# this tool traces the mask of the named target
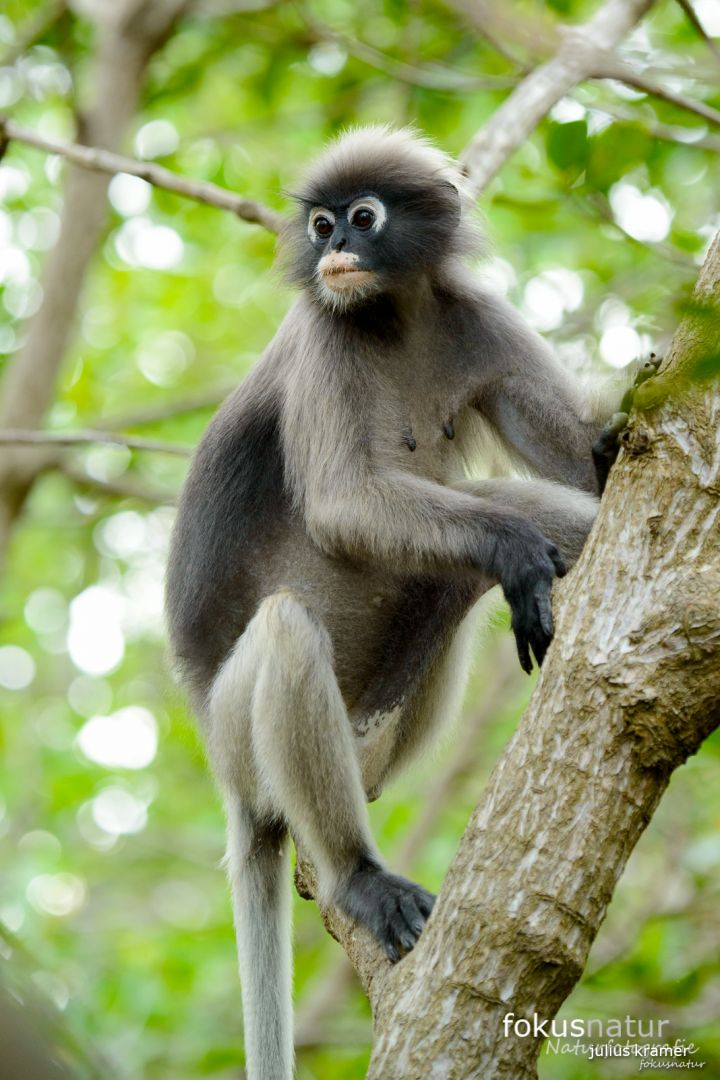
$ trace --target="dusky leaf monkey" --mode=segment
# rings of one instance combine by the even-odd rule
[[[256,367],[219,410],[199,446],[182,496],[168,564],[168,611],[173,650],[205,735],[210,760],[224,797],[228,821],[228,856],[240,961],[248,1067],[251,1080],[285,1080],[292,1075],[291,959],[289,922],[288,833],[304,848],[317,869],[321,894],[372,931],[393,962],[413,947],[434,904],[431,893],[385,868],[369,830],[366,802],[413,755],[460,700],[467,670],[468,616],[479,597],[498,582],[510,606],[521,667],[541,663],[552,637],[551,585],[579,555],[596,513],[598,484],[590,449],[612,405],[598,405],[557,363],[548,347],[507,302],[485,289],[465,264],[478,244],[462,179],[449,157],[410,131],[367,128],[341,136],[310,171],[297,194],[297,213],[281,239],[286,272],[302,292]],[[468,479],[468,466],[484,433],[501,442],[513,464],[537,479]]]

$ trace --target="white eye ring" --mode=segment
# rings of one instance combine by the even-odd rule
[[[308,236],[310,240],[314,242],[318,237],[318,235],[315,230],[315,224],[319,218],[326,218],[334,227],[335,223],[335,215],[330,211],[323,207],[315,207],[310,214],[308,224]],[[327,237],[320,237],[322,239],[327,239]]]
[[[349,206],[348,213],[348,221],[352,223],[353,216],[361,209],[368,209],[374,214],[375,220],[370,227],[370,231],[375,232],[379,232],[385,224],[387,219],[387,211],[381,200],[374,196],[370,195],[358,199]]]

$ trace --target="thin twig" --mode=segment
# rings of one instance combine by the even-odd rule
[[[130,449],[162,453],[170,455],[186,457],[192,453],[192,447],[116,433],[90,430],[71,432],[52,432],[35,430],[7,429],[0,433],[0,445],[20,445],[43,446],[52,445],[64,447],[85,444],[98,444],[103,443],[124,446]]]
[[[10,48],[0,59],[0,66],[8,67],[13,65],[16,61],[44,38],[65,16],[68,9],[67,0],[52,0],[44,7],[37,11],[19,31],[15,41]]]
[[[651,250],[660,254],[670,262],[680,267],[685,271],[695,275],[697,270],[696,265],[690,257],[684,255],[671,244],[660,241],[650,241],[639,239],[624,229],[616,218],[606,197],[602,193],[597,192],[584,196],[574,192],[571,197],[574,203],[584,211],[589,211],[600,216],[603,220],[616,229],[630,244],[645,250]]]
[[[414,86],[441,91],[466,93],[481,90],[494,90],[512,87],[517,84],[517,78],[512,76],[489,76],[481,77],[465,75],[438,64],[428,64],[421,67],[389,56],[366,43],[338,31],[316,19],[304,4],[297,3],[296,7],[304,23],[318,39],[336,43],[357,59],[401,82]]]
[[[639,123],[655,138],[687,147],[699,148],[720,154],[720,136],[696,134],[700,129],[659,123],[651,106],[647,102],[647,111],[652,114],[652,119],[637,108],[623,108],[613,104],[583,101],[579,96],[573,95],[575,99],[588,110],[603,113],[618,121],[638,124]]]
[[[142,483],[134,481],[133,476],[125,476],[110,480],[102,480],[89,474],[84,470],[76,468],[63,460],[57,460],[56,469],[79,487],[90,489],[111,498],[126,499],[132,499],[156,505],[174,505],[177,500],[177,493],[172,491],[162,491],[153,489]]]
[[[628,65],[614,60],[608,60],[607,66],[604,62],[589,77],[596,79],[609,79],[624,83],[642,92],[673,105],[678,108],[692,113],[715,125],[720,126],[720,111],[702,102],[662,86],[643,74],[636,71]]]
[[[138,177],[154,186],[219,209],[229,211],[249,223],[257,224],[274,233],[280,232],[284,219],[282,215],[256,201],[247,199],[207,181],[191,181],[163,167],[138,161],[103,149],[45,138],[27,129],[23,128],[6,118],[0,117],[0,137],[28,145],[49,154],[57,154],[85,169],[112,174],[124,173]]]
[[[216,407],[238,386],[237,380],[230,384],[217,386],[213,389],[200,391],[195,394],[174,401],[162,402],[134,412],[103,418],[103,430],[123,430],[163,422],[188,413]]]
[[[718,61],[720,61],[720,49],[704,28],[701,21],[694,9],[690,0],[677,0],[677,2],[685,13],[689,21],[708,47]]]

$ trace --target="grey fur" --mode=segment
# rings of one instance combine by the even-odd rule
[[[346,135],[317,166],[300,191],[300,211],[284,239],[287,272],[305,288],[250,377],[221,408],[198,449],[180,505],[168,574],[168,610],[174,653],[204,727],[210,758],[229,807],[228,856],[238,931],[249,1075],[254,1080],[287,1080],[292,1072],[289,950],[284,909],[285,835],[289,829],[317,865],[322,892],[372,929],[393,959],[412,946],[433,904],[429,893],[383,870],[369,831],[365,802],[431,735],[448,706],[457,706],[467,670],[467,631],[475,601],[498,580],[511,603],[526,667],[531,642],[540,660],[552,633],[548,593],[556,570],[575,561],[594,519],[597,501],[590,446],[613,403],[599,406],[559,367],[546,345],[509,305],[483,289],[462,262],[474,240],[461,180],[446,157],[409,133],[373,129]],[[468,480],[468,466],[487,432],[501,442],[513,463],[541,480]],[[347,270],[363,267],[362,283],[338,304],[318,284],[318,260],[329,251],[347,252]],[[359,195],[378,196],[389,216],[368,240],[354,234],[343,208]],[[307,229],[313,204],[331,210],[335,231],[326,246]]]

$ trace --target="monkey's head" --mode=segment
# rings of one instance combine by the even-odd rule
[[[335,141],[308,173],[295,197],[299,210],[282,235],[284,262],[289,280],[308,289],[317,301],[338,311],[356,307],[378,295],[411,285],[415,279],[447,259],[472,252],[477,246],[477,235],[465,211],[468,200],[464,195],[462,176],[451,158],[408,129],[394,130],[384,127],[368,127],[348,132]]]

